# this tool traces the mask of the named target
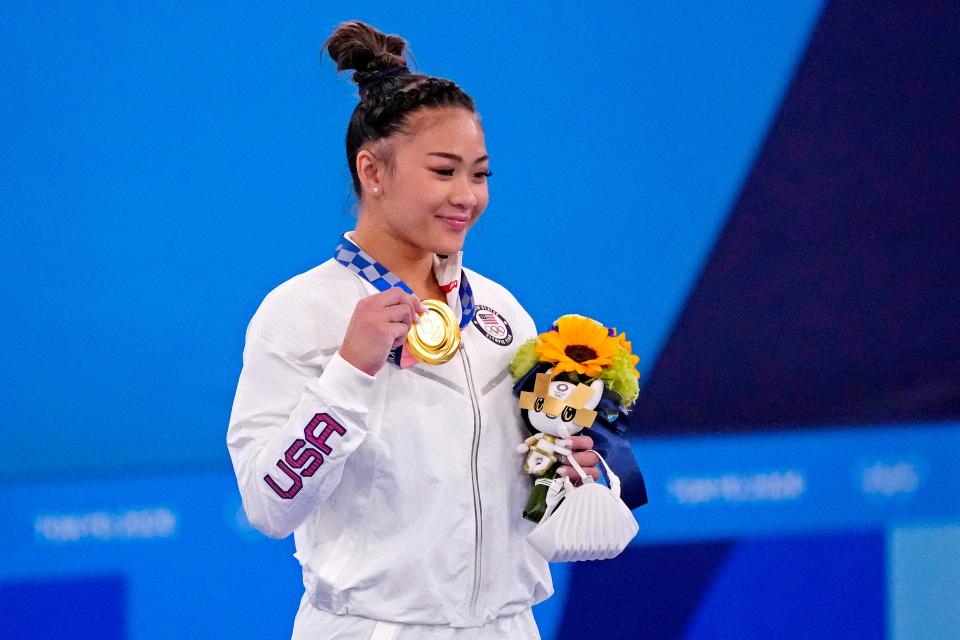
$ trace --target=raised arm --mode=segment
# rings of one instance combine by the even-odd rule
[[[393,289],[366,297],[357,302],[339,348],[322,371],[304,364],[265,336],[271,333],[290,333],[262,331],[262,323],[255,319],[248,331],[241,372],[230,421],[227,442],[248,519],[258,529],[271,537],[286,537],[338,486],[347,460],[364,439],[368,428],[369,409],[376,393],[376,374],[383,365],[390,349],[400,345],[422,306],[415,296]]]

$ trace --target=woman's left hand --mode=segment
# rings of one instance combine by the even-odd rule
[[[584,472],[597,481],[601,475],[597,467],[599,459],[596,453],[589,450],[593,448],[593,441],[590,436],[574,435],[569,438],[570,448],[577,463],[583,468]],[[578,473],[572,466],[566,456],[561,456],[563,464],[557,472],[562,476],[569,477],[574,485],[581,485],[581,479]]]

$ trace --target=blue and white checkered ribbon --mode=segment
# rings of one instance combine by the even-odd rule
[[[364,251],[344,235],[337,246],[334,255],[334,259],[345,267],[373,285],[379,291],[385,291],[397,286],[407,293],[413,293],[412,289],[398,277]],[[459,292],[462,313],[459,325],[462,330],[472,319],[475,312],[472,290],[463,270],[461,270]],[[391,352],[388,360],[399,365],[401,347]]]
[[[341,264],[370,283],[379,291],[386,291],[393,287],[398,287],[409,294],[413,293],[409,286],[359,247],[344,236],[342,236],[333,257]]]

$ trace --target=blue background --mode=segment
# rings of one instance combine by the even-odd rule
[[[466,264],[511,288],[542,328],[572,310],[626,329],[640,358],[644,390],[634,418],[634,448],[648,482],[650,505],[637,511],[642,533],[615,562],[555,566],[558,594],[536,610],[544,638],[573,637],[601,626],[609,638],[957,638],[960,541],[958,350],[957,257],[960,152],[956,142],[960,21],[952,8],[799,1],[790,3],[487,3],[483,5],[372,2],[354,10],[324,8],[317,3],[241,4],[3,3],[0,12],[0,268],[3,274],[0,484],[0,626],[14,637],[287,637],[302,587],[290,540],[271,541],[252,530],[243,517],[224,441],[247,321],[270,288],[328,258],[340,233],[353,226],[353,200],[341,143],[356,90],[318,50],[338,22],[358,18],[406,37],[423,72],[456,79],[479,104],[492,157],[491,204],[467,242]],[[840,276],[871,264],[862,239],[879,239],[877,255],[901,255],[880,278],[848,285],[881,308],[864,313],[851,289],[810,308],[811,292],[839,290]],[[841,361],[831,341],[801,333],[814,320],[828,332],[857,318],[874,327],[891,315],[883,334],[838,330],[833,335],[892,365],[860,367],[861,351]],[[756,359],[793,339],[809,377]],[[838,219],[855,221],[843,242],[820,242],[838,234]],[[755,328],[724,319],[765,317],[761,342]],[[902,184],[877,171],[887,157]],[[936,268],[916,269],[921,256],[936,256]],[[760,283],[746,306],[743,282]],[[917,333],[933,338],[913,350]]]

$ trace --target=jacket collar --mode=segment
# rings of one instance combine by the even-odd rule
[[[456,318],[461,319],[463,314],[463,307],[460,294],[460,288],[463,284],[462,264],[463,256],[462,250],[448,256],[434,255],[433,264],[433,273],[440,287],[446,295],[446,302],[454,312]],[[362,280],[366,288],[372,292],[378,291],[376,287],[360,275],[355,273],[356,277]],[[359,246],[354,239],[352,230],[343,234],[349,241]]]

